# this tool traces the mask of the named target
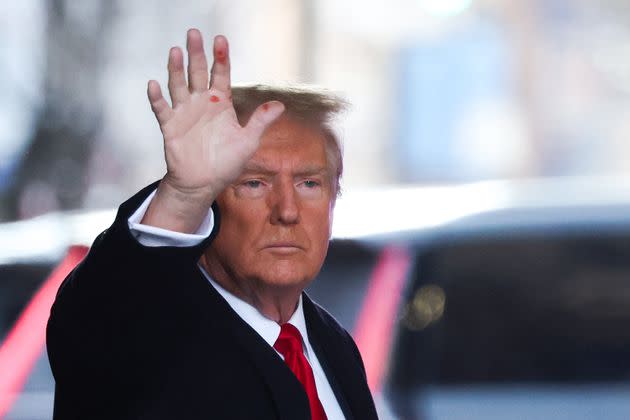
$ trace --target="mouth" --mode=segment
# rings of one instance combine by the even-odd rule
[[[262,248],[271,252],[283,254],[288,254],[300,251],[303,249],[300,245],[292,242],[279,242],[275,243],[269,244]]]

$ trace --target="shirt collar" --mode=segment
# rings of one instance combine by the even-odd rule
[[[209,274],[200,266],[202,272],[210,283],[228,303],[232,309],[272,347],[275,343],[280,334],[281,327],[278,323],[266,317],[253,306],[245,301],[236,296],[224,288],[209,276]],[[308,353],[309,345],[305,319],[304,315],[302,295],[300,294],[297,308],[291,317],[288,322],[295,326],[299,330]]]

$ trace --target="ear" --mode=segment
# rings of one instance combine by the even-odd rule
[[[334,209],[336,201],[336,197],[333,197],[329,208],[329,228],[328,237],[330,241],[332,238],[332,234],[334,218]]]

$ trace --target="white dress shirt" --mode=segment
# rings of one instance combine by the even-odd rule
[[[214,226],[214,216],[211,209],[195,234],[187,234],[145,225],[140,223],[155,194],[154,190],[128,220],[128,224],[133,236],[144,246],[174,246],[178,247],[195,246],[209,236]],[[320,363],[310,343],[306,326],[303,309],[302,299],[301,295],[296,310],[288,322],[295,326],[300,332],[302,336],[304,354],[312,368],[318,396],[329,420],[346,419]],[[280,334],[281,327],[278,323],[266,317],[253,306],[226,290],[215,281],[200,266],[201,270],[211,284],[227,302],[234,311],[258,333],[264,340],[272,348]],[[280,353],[276,352],[280,358],[284,358]]]

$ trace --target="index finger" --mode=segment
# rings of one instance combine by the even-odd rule
[[[229,48],[227,39],[223,35],[218,35],[214,38],[213,51],[213,57],[214,59],[211,71],[210,88],[223,92],[228,93],[231,87],[230,72]]]

